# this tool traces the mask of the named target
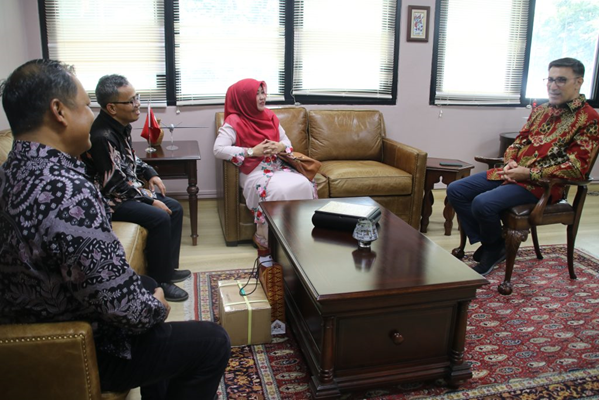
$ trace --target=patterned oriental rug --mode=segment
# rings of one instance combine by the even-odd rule
[[[470,304],[465,359],[472,364],[473,378],[454,391],[444,386],[443,380],[386,386],[365,391],[342,394],[341,399],[512,399],[517,398],[529,400],[554,399],[599,399],[599,260],[581,250],[575,252],[575,268],[578,280],[570,280],[567,270],[566,249],[562,246],[542,246],[544,260],[537,260],[532,247],[520,248],[513,274],[514,292],[511,296],[501,296],[495,288],[503,279],[506,264],[499,265],[487,278],[491,283],[478,291],[476,300]],[[234,347],[231,359],[219,392],[220,399],[310,399],[309,372],[293,334],[289,332],[283,335],[274,336],[272,344]],[[217,281],[248,278],[249,269],[197,273],[188,283],[188,289],[194,300],[187,302],[186,314],[188,319],[219,320],[218,312]],[[474,265],[469,253],[464,260],[468,265]]]

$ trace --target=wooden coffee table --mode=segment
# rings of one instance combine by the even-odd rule
[[[371,252],[359,251],[351,233],[314,228],[311,221],[314,210],[327,203],[329,199],[313,200],[262,202],[262,207],[269,225],[269,241],[275,260],[283,266],[286,304],[290,323],[305,356],[312,375],[310,385],[316,399],[338,397],[342,391],[401,382],[446,378],[452,387],[472,376],[470,365],[464,362],[464,351],[468,305],[476,297],[476,289],[489,282],[392,213],[382,207],[378,241],[373,242]],[[368,197],[334,200],[363,204],[378,204]]]

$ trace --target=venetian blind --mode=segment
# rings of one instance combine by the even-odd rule
[[[195,104],[223,103],[227,87],[242,79],[250,78],[266,81],[268,88],[269,101],[282,99],[284,82],[285,30],[285,0],[244,1],[228,0],[212,1],[174,0],[175,40],[176,97],[178,105]]]
[[[76,74],[95,103],[95,88],[100,77],[109,74],[119,74],[125,76],[142,96],[142,103],[151,100],[154,105],[166,105],[166,88],[164,26],[164,0],[137,0],[133,2],[124,2],[120,0],[45,0],[45,12],[49,57],[75,66]]]
[[[342,2],[335,0],[299,0],[295,2],[294,23],[293,95],[297,95],[382,98],[388,99],[392,98],[393,80],[393,69],[395,57],[397,0],[346,0]]]
[[[495,1],[465,0],[440,0],[437,55],[435,104],[442,105],[465,104],[471,105],[520,104],[520,98],[525,56],[529,0]]]

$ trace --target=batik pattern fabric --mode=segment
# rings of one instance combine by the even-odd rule
[[[534,109],[513,144],[509,146],[504,155],[504,162],[515,161],[521,166],[531,169],[530,180],[516,183],[524,187],[540,199],[544,189],[535,182],[541,179],[556,178],[571,180],[584,180],[591,167],[591,156],[593,151],[599,144],[599,136],[598,132],[599,114],[587,103],[584,94],[575,99],[560,106],[544,104]],[[554,186],[551,193],[551,202],[557,202],[563,198],[563,187]],[[503,179],[497,174],[503,168],[494,168],[487,171],[487,179],[492,180],[498,180]]]
[[[100,186],[103,195],[107,198],[112,211],[125,201],[133,200],[148,204],[152,204],[154,200],[152,193],[144,187],[144,182],[159,174],[153,168],[136,156],[132,146],[131,132],[132,128],[130,124],[124,126],[109,115],[102,109],[93,124],[90,132],[92,148],[82,155],[81,159],[85,163],[87,174],[97,181]]]
[[[84,164],[74,157],[42,144],[16,140],[8,159],[0,168],[0,294],[0,324],[48,322],[83,320],[91,323],[97,349],[124,358],[131,358],[130,341],[132,336],[143,332],[166,319],[167,311],[163,304],[142,287],[139,277],[128,265],[122,245],[111,229],[109,209],[97,187],[86,178]]]

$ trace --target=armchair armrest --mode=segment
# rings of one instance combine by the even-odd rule
[[[476,162],[477,161],[482,163],[487,164],[488,168],[489,169],[493,168],[496,164],[500,163],[503,164],[504,162],[503,158],[499,157],[493,157],[475,156],[474,158]]]
[[[586,197],[587,187],[593,180],[592,178],[584,180],[568,180],[560,178],[552,178],[550,179],[542,179],[538,181],[538,184],[543,187],[544,192],[533,209],[530,215],[529,220],[531,224],[539,225],[542,220],[544,212],[550,198],[551,190],[555,185],[564,186],[577,186],[578,188],[576,196],[572,206],[575,209],[582,207],[581,201]]]
[[[237,243],[239,239],[239,204],[240,200],[239,191],[239,168],[229,161],[221,160],[216,159],[217,202],[219,215],[225,236],[226,243]]]
[[[405,171],[413,175],[417,179],[422,176],[423,182],[426,171],[427,153],[419,149],[396,141],[388,138],[383,138],[383,163]]]
[[[60,323],[44,323],[17,325],[0,325],[0,375],[5,382],[10,382],[10,385],[3,385],[4,389],[2,396],[11,399],[21,398],[68,399],[101,399],[100,384],[97,368],[96,354],[91,326],[86,322],[64,322]]]
[[[411,174],[413,178],[412,209],[410,213],[411,217],[410,224],[416,228],[419,224],[419,220],[421,212],[424,193],[424,188],[426,176],[427,153],[419,149],[396,141],[385,137],[383,139],[383,163],[390,166],[400,169]]]

